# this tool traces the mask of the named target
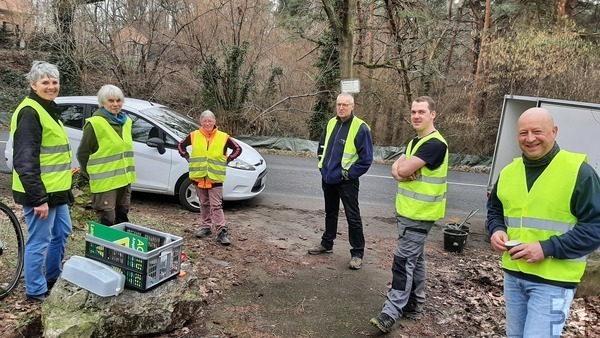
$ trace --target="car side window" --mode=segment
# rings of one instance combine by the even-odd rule
[[[161,131],[160,128],[154,125],[145,119],[138,116],[134,114],[127,112],[127,114],[132,120],[132,137],[133,141],[145,143],[149,138],[154,137],[159,137],[165,141],[165,145],[170,146],[176,147],[178,143],[175,139]]]
[[[74,104],[70,105],[61,105],[59,106],[62,111],[60,115],[60,118],[65,126],[75,128],[81,130],[85,122],[84,120],[85,112],[85,105],[79,104]]]

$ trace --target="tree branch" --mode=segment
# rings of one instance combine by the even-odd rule
[[[302,94],[298,95],[288,96],[280,100],[274,104],[264,110],[249,123],[253,123],[258,119],[274,110],[274,108],[286,101],[297,98],[313,96],[323,93],[328,93],[332,91],[326,90],[322,90],[324,91],[320,91],[313,93]]]

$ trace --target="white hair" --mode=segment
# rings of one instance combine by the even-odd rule
[[[349,93],[343,92],[344,93],[340,93],[337,97],[337,99],[345,97],[350,99],[350,103],[353,104],[354,104],[354,99],[353,95]]]
[[[59,79],[59,71],[56,65],[43,61],[33,61],[31,70],[25,75],[26,79],[31,83],[35,83],[40,79],[44,77],[53,78]]]
[[[209,110],[206,110],[202,112],[200,116],[200,120],[201,120],[205,117],[209,117],[215,120],[216,120],[216,118],[213,112]]]
[[[108,85],[103,85],[98,92],[97,96],[99,105],[99,107],[101,107],[108,103],[108,99],[112,98],[116,98],[121,99],[122,102],[124,102],[124,95],[120,88],[117,88],[119,87],[113,85],[107,84]]]

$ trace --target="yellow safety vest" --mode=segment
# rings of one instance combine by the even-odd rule
[[[396,197],[396,211],[398,215],[414,220],[431,221],[435,221],[444,217],[445,214],[446,202],[448,160],[448,149],[446,149],[444,160],[442,164],[433,171],[424,166],[420,168],[420,174],[415,181],[398,182]],[[409,143],[405,154],[407,159],[411,158],[416,152],[418,148],[428,140],[435,138],[447,145],[448,144],[437,130],[419,140],[413,147],[413,142]]]
[[[209,146],[206,138],[199,129],[191,133],[192,152],[189,159],[189,177],[192,179],[200,179],[205,177],[209,178],[211,182],[218,183],[224,182],[226,177],[227,157],[223,152],[228,138],[228,134],[217,130]]]
[[[25,107],[29,106],[36,110],[38,114],[42,128],[42,136],[40,154],[40,163],[41,179],[47,192],[49,193],[69,190],[72,184],[71,163],[71,154],[69,140],[63,125],[60,121],[54,120],[46,110],[36,101],[26,97],[17,108],[14,113],[11,120],[11,136],[14,137],[14,133],[17,127],[17,117],[20,111]],[[19,192],[25,193],[24,188],[17,172],[13,168],[13,178],[12,189]]]
[[[370,127],[364,121],[354,116],[351,123],[345,143],[341,163],[342,168],[348,171],[352,164],[358,160],[358,156],[354,141],[362,124],[365,124],[370,131]],[[326,130],[326,134],[323,146],[323,150],[321,158],[318,164],[318,168],[322,168],[322,165],[325,158],[328,143],[338,119],[335,117],[329,120]]]
[[[104,117],[98,116],[94,116],[86,119],[86,124],[90,123],[94,130],[98,144],[98,150],[90,155],[86,170],[89,176],[90,190],[93,193],[100,193],[116,189],[127,185],[136,181],[132,135],[131,136],[132,122],[128,117],[122,128],[122,137],[120,137],[116,131]]]
[[[525,168],[522,158],[517,158],[501,171],[497,186],[497,195],[502,204],[509,239],[519,239],[524,243],[548,240],[552,236],[558,236],[572,229],[577,223],[577,219],[571,212],[571,198],[574,191],[579,169],[582,163],[587,161],[587,155],[574,153],[561,150],[537,179],[528,192],[527,187]],[[517,271],[541,277],[548,280],[567,282],[579,282],[585,270],[587,256],[574,259],[556,259],[549,256],[542,261],[534,263],[528,263],[524,260],[511,260],[510,256],[506,251],[502,258],[503,267],[508,270]]]

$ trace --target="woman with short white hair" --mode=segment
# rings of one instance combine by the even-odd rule
[[[89,180],[90,188],[92,195],[92,206],[97,214],[99,223],[109,226],[124,222],[129,222],[128,213],[131,202],[131,183],[135,182],[136,177],[133,153],[132,126],[132,121],[122,110],[125,99],[122,90],[113,85],[105,85],[100,88],[98,95],[99,108],[91,117],[86,120],[80,145],[77,151],[77,158],[81,167],[81,174]]]

